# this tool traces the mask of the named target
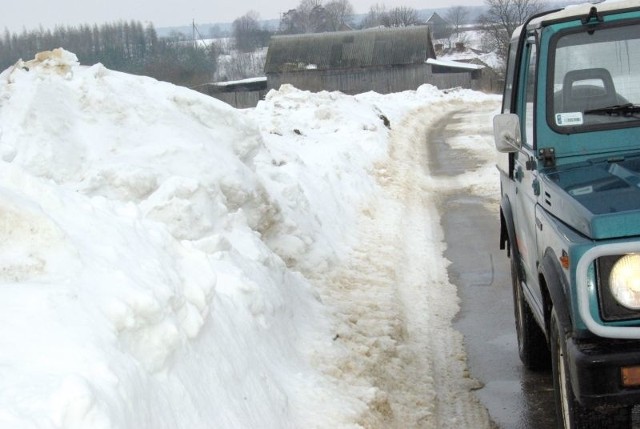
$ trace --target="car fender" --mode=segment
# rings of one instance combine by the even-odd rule
[[[507,255],[511,258],[515,258],[516,262],[520,260],[520,254],[517,245],[514,219],[510,201],[508,196],[504,195],[500,204],[501,208],[500,212],[501,218],[500,247],[501,250],[507,249]],[[518,273],[520,278],[525,278],[525,274],[520,263],[517,264]]]
[[[558,319],[559,326],[565,334],[571,331],[572,322],[571,321],[571,315],[567,298],[566,293],[569,289],[568,281],[553,249],[549,248],[545,252],[539,270],[541,276],[544,280],[547,296],[551,302],[545,304],[545,323],[548,333],[548,326],[550,317],[551,307],[555,308]]]

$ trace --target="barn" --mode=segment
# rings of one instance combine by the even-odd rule
[[[435,59],[435,53],[429,28],[424,26],[397,28],[380,28],[363,30],[279,36],[272,37],[268,49],[265,65],[268,89],[276,89],[286,83],[301,89],[313,91],[340,91],[347,94],[355,94],[370,91],[381,93],[389,93],[415,89],[431,80],[431,65],[427,64],[428,59]]]

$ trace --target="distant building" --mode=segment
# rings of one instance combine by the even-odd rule
[[[278,89],[283,84],[290,84],[300,89],[316,92],[323,91],[338,91],[348,94],[356,94],[371,91],[383,94],[415,89],[424,84],[431,84],[441,89],[459,87],[492,92],[498,91],[500,84],[494,71],[477,57],[479,55],[458,43],[455,49],[446,49],[439,44],[438,57],[444,54],[444,58],[437,59],[431,36],[431,31],[428,25],[398,28],[381,28],[362,30],[280,36],[272,37],[267,53],[264,71],[265,77],[202,85],[195,89],[220,99],[238,108],[253,107],[271,89]],[[451,58],[452,50],[460,54],[474,54],[469,58]]]
[[[268,89],[279,88],[281,84],[289,83],[298,88],[314,91],[328,90],[354,94],[369,91],[388,93],[414,89],[429,81],[430,67],[425,60],[436,57],[429,28],[424,26],[398,28],[380,28],[363,30],[310,34],[279,36],[271,37],[265,65]]]
[[[268,89],[277,89],[286,82],[300,89],[315,91],[340,91],[347,94],[355,94],[370,91],[389,93],[416,89],[427,82],[441,89],[460,87],[494,92],[493,71],[484,64],[469,65],[448,61],[446,65],[433,62],[436,58],[429,25],[398,28],[380,28],[352,31],[281,36],[272,37],[267,54],[265,69]],[[434,14],[432,22],[437,22]]]
[[[476,71],[471,72],[472,84],[471,88],[491,92],[501,92],[503,84],[501,78],[496,71],[494,67],[499,67],[499,61],[495,53],[487,52],[467,46],[461,41],[456,41],[452,47],[445,47],[441,44],[435,44],[437,57],[441,65],[433,64],[432,70],[434,74],[444,74],[448,75],[454,73],[458,74],[458,78],[466,79],[465,75],[465,64],[473,64],[477,66]],[[446,66],[441,66],[445,63],[449,64]],[[448,78],[454,79],[453,75]]]
[[[221,100],[237,108],[248,108],[255,107],[259,101],[265,97],[267,92],[267,82],[266,77],[258,77],[256,78],[251,78],[234,81],[210,83],[197,86],[191,89],[193,89]]]
[[[431,30],[434,39],[441,39],[449,37],[451,34],[451,27],[450,23],[441,17],[438,13],[434,12],[431,16],[426,22],[426,24]]]

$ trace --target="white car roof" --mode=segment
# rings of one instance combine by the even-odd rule
[[[584,16],[588,15],[592,7],[596,8],[598,13],[601,13],[615,10],[634,9],[632,8],[640,9],[640,0],[608,0],[600,3],[586,3],[574,5],[570,5],[561,10],[533,19],[529,25],[535,26],[544,24],[545,22],[561,20],[578,16]]]
[[[528,24],[528,28],[535,28],[543,25],[548,22],[559,21],[576,17],[586,16],[590,13],[591,8],[595,7],[598,13],[605,13],[609,11],[616,11],[628,9],[640,9],[640,0],[607,0],[599,3],[585,3],[567,6],[560,10],[532,19]],[[519,26],[513,33],[512,40],[517,39],[523,27]]]

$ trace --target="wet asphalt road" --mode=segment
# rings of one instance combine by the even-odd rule
[[[497,428],[506,429],[543,429],[555,427],[555,414],[551,376],[550,372],[535,373],[525,370],[519,360],[515,333],[509,262],[505,252],[499,249],[499,213],[486,210],[480,197],[463,193],[455,193],[446,196],[439,203],[447,247],[445,256],[451,263],[449,270],[450,281],[457,286],[461,309],[453,326],[464,335],[471,375],[482,383],[483,387],[476,392],[479,399],[486,407]],[[430,175],[457,175],[474,168],[480,162],[467,152],[452,150],[446,140],[456,133],[451,128],[463,121],[470,112],[459,112],[441,121],[427,137],[430,156]]]

